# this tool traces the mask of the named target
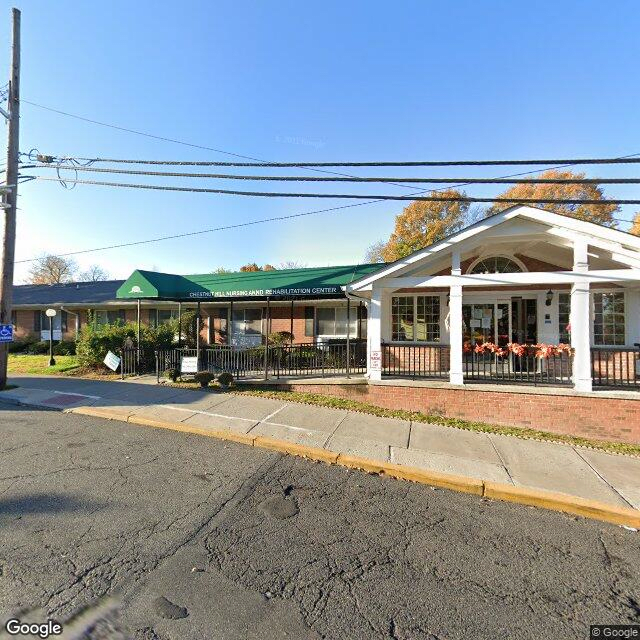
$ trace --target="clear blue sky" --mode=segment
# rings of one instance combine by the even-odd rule
[[[622,155],[640,152],[638,61],[640,57],[640,6],[634,1],[605,4],[589,0],[581,2],[330,2],[73,2],[21,1],[23,42],[22,98],[98,120],[268,160],[305,160],[438,159]],[[84,186],[66,192],[56,183],[32,182],[21,187],[17,258],[29,258],[44,252],[57,253],[346,204],[335,200],[251,199],[232,196],[144,192]],[[136,267],[184,273],[209,271],[219,266],[234,268],[254,259],[260,264],[294,260],[312,265],[345,264],[361,261],[367,246],[389,234],[402,203],[390,202],[347,209],[340,212],[79,257],[80,266],[98,262],[115,277],[125,277]],[[224,160],[225,156],[102,128],[22,104],[21,147],[57,155]],[[0,70],[8,66],[10,3],[0,2]],[[590,169],[592,175],[633,175],[634,167]],[[309,184],[303,190],[356,191],[357,186]],[[475,175],[468,168],[440,172],[422,170],[422,175]],[[360,192],[405,193],[400,187],[368,187]],[[639,197],[638,189],[617,187],[614,192],[622,197]],[[281,183],[242,183],[246,188],[277,189]],[[409,175],[408,170],[386,169],[380,175]],[[468,194],[497,193],[487,189],[468,187]],[[516,170],[501,167],[490,170],[496,176]],[[16,282],[25,278],[26,266],[17,269]],[[166,184],[195,184],[167,177]],[[620,216],[630,218],[634,211],[627,209]]]

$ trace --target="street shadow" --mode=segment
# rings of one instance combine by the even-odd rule
[[[72,512],[84,512],[91,513],[106,505],[106,503],[90,500],[79,499],[71,495],[52,493],[33,493],[16,497],[0,499],[0,520],[4,516],[65,513]]]

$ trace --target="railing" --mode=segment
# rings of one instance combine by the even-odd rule
[[[382,344],[382,375],[390,376],[432,379],[449,377],[450,349],[449,345],[402,345]]]
[[[321,377],[331,375],[361,374],[366,372],[367,365],[366,360],[367,355],[366,340],[355,340],[350,342],[348,351],[346,342],[321,344],[302,344],[278,346],[270,348],[269,361],[270,368],[277,377],[284,376],[290,376],[317,375]]]
[[[565,352],[550,355],[546,358],[536,357],[534,348],[530,347],[525,355],[518,355],[511,353],[502,356],[491,353],[466,353],[463,357],[463,374],[466,379],[483,382],[554,385],[570,385],[572,381],[572,356]]]
[[[275,346],[268,346],[266,355],[267,375],[277,377],[330,376],[334,375],[361,374],[366,372],[366,340],[354,340],[350,341],[348,359],[346,342],[330,344],[326,343],[315,343]],[[224,345],[215,345],[200,349],[198,370],[205,370],[217,373],[228,371],[236,378],[264,377],[265,371],[265,346],[249,347],[240,347]],[[158,379],[171,369],[180,369],[182,357],[193,357],[197,355],[197,349],[172,348],[156,351],[156,374]]]
[[[153,349],[137,348],[133,347],[131,348],[125,348],[121,349],[120,354],[121,361],[120,368],[120,373],[122,378],[129,376],[141,375],[143,374],[155,372],[155,352]]]
[[[594,386],[603,387],[636,389],[640,389],[640,347],[592,347],[591,352],[592,376]]]

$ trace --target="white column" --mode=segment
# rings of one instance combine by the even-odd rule
[[[450,344],[450,383],[458,385],[464,384],[463,375],[463,343],[462,320],[462,285],[450,285],[449,308]],[[460,255],[459,251],[454,250],[452,253],[452,265],[451,274],[454,276],[461,275]]]
[[[382,309],[383,289],[374,286],[371,293],[371,298],[368,309],[367,334],[367,372],[370,380],[381,380],[382,366],[381,352],[382,332]],[[372,355],[373,353],[375,362],[372,367]]]
[[[574,350],[573,367],[573,378],[575,391],[588,392],[592,391],[592,380],[590,342],[590,292],[588,283],[579,282],[572,285],[571,294],[571,344]],[[574,241],[574,261],[573,270],[577,272],[588,272],[588,247],[586,239],[579,238]]]

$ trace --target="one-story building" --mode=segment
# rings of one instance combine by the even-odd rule
[[[44,315],[47,307],[59,311],[53,319],[53,340],[73,340],[82,326],[90,321],[99,325],[121,321],[153,326],[177,319],[182,312],[199,309],[201,346],[224,344],[239,347],[251,347],[264,343],[266,335],[276,332],[290,332],[294,344],[343,340],[347,338],[347,317],[352,339],[366,339],[367,309],[364,301],[352,302],[344,293],[344,285],[378,269],[380,265],[350,265],[344,266],[217,274],[178,275],[136,270],[129,279],[45,285],[19,285],[14,288],[13,320],[16,338],[49,339],[49,319]]]
[[[294,344],[329,344],[348,340],[366,340],[366,356],[360,380],[321,382],[306,380],[303,389],[368,400],[382,406],[436,412],[451,416],[636,442],[640,442],[640,238],[624,232],[528,206],[514,206],[393,263],[244,273],[184,275],[137,271],[123,282],[51,286],[46,302],[37,298],[42,288],[16,287],[17,335],[29,324],[44,337],[42,324],[34,315],[50,304],[75,315],[75,326],[62,316],[60,330],[67,336],[85,321],[87,308],[95,309],[94,322],[109,322],[117,318],[154,323],[164,321],[190,307],[200,310],[202,342],[214,350],[218,344],[239,352],[265,342],[266,335],[279,330],[291,332]],[[317,359],[300,375],[318,374]],[[292,379],[280,383],[293,390],[303,383]]]

